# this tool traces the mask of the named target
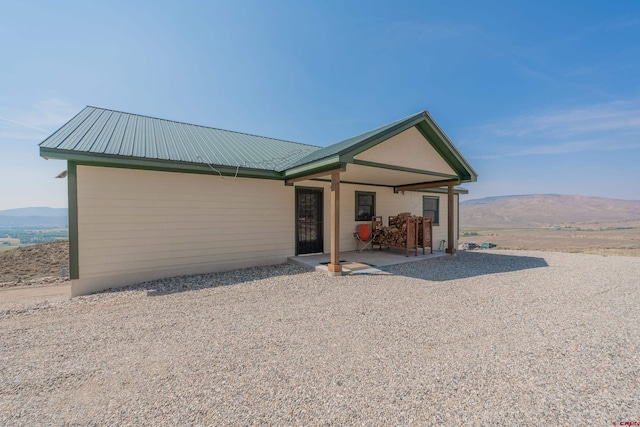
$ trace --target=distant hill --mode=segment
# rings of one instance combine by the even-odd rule
[[[561,225],[567,225],[578,223],[610,223],[634,221],[640,221],[640,200],[622,200],[594,197],[570,195],[524,195],[492,197],[465,201],[460,203],[460,227],[531,227]]]
[[[68,213],[68,208],[34,207],[28,207],[24,208],[20,208],[4,210],[0,210],[0,216],[13,216],[20,217],[31,216],[54,217],[66,217]]]
[[[64,208],[32,207],[4,210],[0,210],[0,227],[67,227],[68,223],[68,210]]]

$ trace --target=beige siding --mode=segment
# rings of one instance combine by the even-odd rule
[[[407,168],[411,168],[455,175],[454,171],[416,128],[413,127],[355,156],[355,159],[399,166]]]
[[[376,193],[376,214],[382,216],[384,224],[388,226],[388,217],[404,212],[409,212],[418,216],[422,216],[422,196],[439,197],[439,226],[433,226],[435,247],[436,250],[441,240],[447,240],[448,236],[447,229],[447,217],[448,207],[446,194],[434,193],[420,193],[416,192],[394,193],[392,188],[387,187],[341,184],[340,189],[341,194],[340,209],[340,251],[356,250],[356,240],[353,234],[357,224],[367,223],[363,221],[355,221],[355,191],[364,191]],[[303,181],[295,185],[307,187],[324,188],[324,253],[330,253],[330,184],[322,181]],[[457,230],[455,235],[454,247],[457,247]]]
[[[82,166],[78,166],[79,266],[80,279],[74,280],[72,292],[75,295],[152,279],[176,275],[220,271],[251,266],[282,263],[294,253],[294,191],[279,181],[250,179],[191,174]]]
[[[72,282],[72,294],[77,295],[164,277],[230,270],[238,268],[282,263],[295,254],[295,189],[277,181],[125,169],[78,166],[79,266],[80,278]],[[439,196],[440,225],[434,227],[434,240],[437,248],[439,241],[447,239],[447,194],[409,192],[394,194],[392,188],[384,187],[341,184],[341,251],[355,250],[357,244],[353,234],[358,223],[355,219],[355,191],[376,192],[376,212],[387,224],[389,216],[404,212],[422,215],[422,195]],[[297,186],[324,188],[324,252],[330,251],[330,184],[322,181],[303,181]]]

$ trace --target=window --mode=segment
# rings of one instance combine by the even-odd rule
[[[360,192],[356,191],[355,196],[356,200],[356,204],[355,221],[367,221],[371,220],[372,216],[375,216],[375,192]]]
[[[433,225],[439,225],[439,197],[435,197],[423,196],[423,216],[428,218],[432,218],[433,222]]]

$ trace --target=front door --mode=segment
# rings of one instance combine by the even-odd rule
[[[296,231],[296,238],[297,242],[296,251],[297,255],[323,252],[323,189],[319,188],[296,188],[296,216],[297,220]]]

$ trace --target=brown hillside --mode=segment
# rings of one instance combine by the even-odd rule
[[[68,240],[54,242],[27,246],[26,246],[4,252],[0,252],[0,283],[5,282],[22,281],[49,276],[60,276],[63,268],[68,270],[69,260]]]
[[[527,196],[516,196],[498,197],[466,201],[460,204],[460,223],[462,227],[546,227],[555,225],[588,224],[622,224],[640,221],[640,201],[622,200],[594,197],[567,195],[529,195]]]

